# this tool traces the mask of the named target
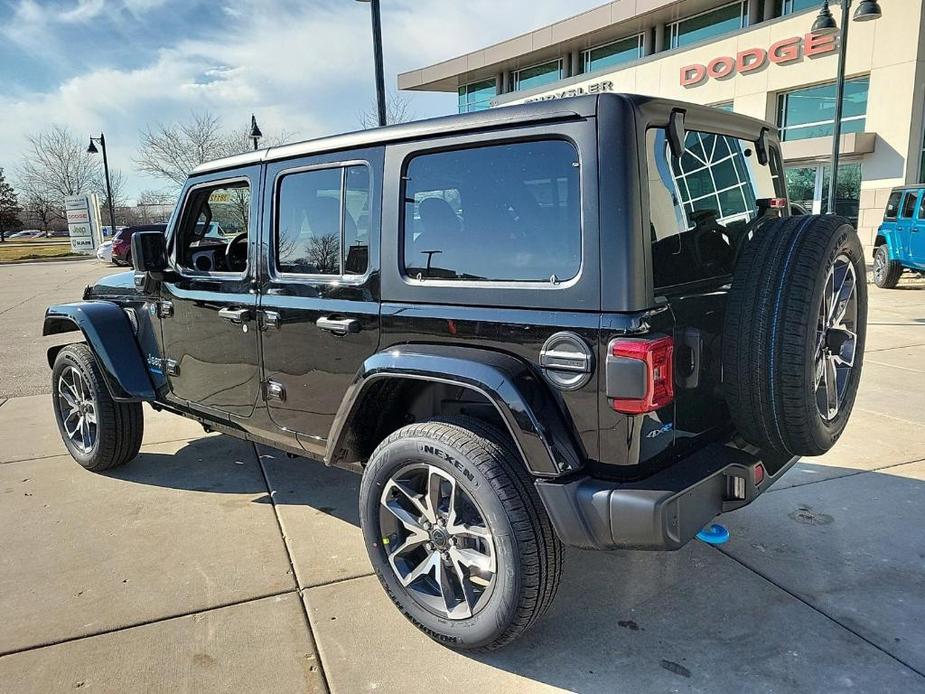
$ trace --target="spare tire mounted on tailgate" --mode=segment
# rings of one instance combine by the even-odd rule
[[[831,448],[844,430],[855,400],[864,352],[867,305],[866,272],[862,248],[854,229],[846,219],[836,216],[805,215],[780,219],[763,226],[745,248],[736,268],[725,317],[723,363],[725,396],[737,429],[748,442],[765,450],[791,455],[820,455]]]

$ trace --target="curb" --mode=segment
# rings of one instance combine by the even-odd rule
[[[96,260],[96,256],[86,255],[88,256],[78,255],[73,256],[52,257],[42,258],[36,258],[16,260],[6,261],[0,261],[0,266],[36,263],[60,262],[73,261]]]

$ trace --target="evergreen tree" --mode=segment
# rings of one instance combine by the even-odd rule
[[[2,168],[0,168],[0,242],[6,241],[6,232],[21,224],[19,216],[22,210],[19,204],[17,195],[11,184],[6,181]]]

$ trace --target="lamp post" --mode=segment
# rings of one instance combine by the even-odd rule
[[[258,143],[259,139],[263,136],[261,131],[258,125],[254,114],[252,114],[251,125],[251,129],[248,137],[253,140],[253,147],[254,151],[258,150]]]
[[[114,202],[112,194],[110,176],[106,146],[104,134],[102,132],[98,138],[90,137],[89,145],[87,149],[87,153],[95,154],[99,151],[94,143],[99,142],[102,151],[108,202],[111,230],[111,234],[115,236],[116,230],[114,211]]]
[[[387,123],[386,101],[384,78],[380,8],[379,0],[356,0],[360,2],[368,2],[370,5],[375,69],[378,117],[379,125],[384,127]]]
[[[837,180],[840,151],[841,126],[845,77],[845,66],[849,27],[848,14],[851,8],[852,0],[842,0],[842,22],[840,34],[836,84],[835,109],[831,163],[831,169],[827,205],[827,213],[835,214]],[[830,9],[828,0],[824,0],[810,31],[815,35],[827,35],[836,33],[839,29]],[[877,0],[862,0],[854,14],[853,21],[868,21],[877,19],[882,15]]]

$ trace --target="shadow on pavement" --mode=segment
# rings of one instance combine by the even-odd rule
[[[220,435],[203,437],[188,442],[173,453],[142,451],[136,459],[121,467],[106,473],[110,477],[134,483],[200,492],[234,494],[261,494],[253,503],[271,503],[263,477],[252,473],[257,459],[252,445],[228,436]],[[308,506],[358,526],[359,520],[357,501],[360,479],[358,475],[339,468],[331,468],[307,458],[289,458],[283,453],[260,446],[261,459],[270,479],[276,504]]]
[[[577,691],[599,691],[603,678],[644,677],[654,687],[728,688],[721,672],[767,684],[798,681],[808,690],[822,690],[848,676],[856,686],[887,691],[905,685],[922,686],[911,671],[857,637],[855,633],[917,668],[925,669],[925,658],[915,655],[914,644],[925,639],[925,602],[916,597],[925,583],[925,542],[921,533],[900,532],[901,528],[920,528],[925,520],[925,480],[888,472],[856,474],[858,470],[801,463],[805,470],[815,469],[829,479],[765,494],[749,507],[719,519],[731,527],[733,539],[719,552],[696,541],[673,553],[623,551],[604,553],[569,550],[559,595],[550,613],[523,638],[497,654],[471,656],[474,660],[539,681]],[[214,493],[255,493],[255,503],[269,503],[262,477],[240,467],[256,464],[250,446],[224,436],[191,441],[174,455],[146,453],[111,476],[143,484]],[[261,448],[261,456],[278,504],[307,506],[358,526],[357,499],[359,475]],[[796,595],[848,628],[842,628],[792,596]]]

